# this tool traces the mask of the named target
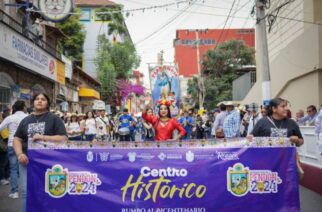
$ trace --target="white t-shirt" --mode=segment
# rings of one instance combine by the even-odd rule
[[[73,135],[69,134],[69,137],[75,137],[81,135],[80,130],[81,132],[81,130],[80,126],[78,122],[73,122],[69,124],[68,123],[67,128],[69,133],[74,132],[74,134]]]
[[[97,133],[96,130],[96,122],[94,118],[90,118],[92,119],[87,119],[85,122],[85,128],[88,128],[85,131],[85,135],[95,134]]]
[[[96,120],[96,122],[98,126],[98,135],[107,135],[106,126],[109,125],[109,121],[107,117],[101,118],[103,117],[97,117]]]
[[[14,135],[22,119],[23,119],[29,115],[21,111],[17,111],[16,113],[5,118],[1,124],[0,125],[0,131],[1,131],[6,128],[8,128],[9,131],[8,146],[11,147],[13,146],[13,143]]]

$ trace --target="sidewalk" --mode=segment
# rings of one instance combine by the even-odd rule
[[[300,186],[300,197],[301,211],[304,212],[320,212],[322,207],[322,195],[320,195],[304,187]],[[0,212],[17,212],[21,211],[21,198],[17,199],[12,199],[8,197],[9,189],[10,189],[10,185],[6,185],[6,186],[1,185],[0,188]]]

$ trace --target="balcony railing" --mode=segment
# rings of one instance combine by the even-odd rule
[[[32,31],[29,30],[27,31],[26,27],[11,17],[2,10],[0,10],[0,22],[4,24],[29,40],[39,47],[46,51],[48,53],[56,58],[61,59],[61,56],[59,52],[52,46],[46,42],[42,40],[39,36],[35,35]]]

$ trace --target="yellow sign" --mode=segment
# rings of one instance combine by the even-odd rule
[[[63,85],[65,85],[65,64],[62,62],[58,60],[56,60],[56,68],[57,66],[56,75],[57,82],[58,82]]]

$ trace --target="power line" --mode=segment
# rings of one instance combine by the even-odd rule
[[[234,0],[231,7],[225,22],[222,30],[220,34],[219,38],[217,42],[217,45],[219,43],[223,34],[223,32],[229,19],[231,12],[234,6],[236,0]]]
[[[168,18],[167,22],[162,25],[156,30],[151,33],[142,39],[135,43],[135,45],[139,45],[138,44],[143,42],[153,36],[158,32],[166,27],[175,20],[181,15],[183,14],[183,11],[184,11],[191,7],[194,4],[192,3],[190,4],[188,4],[184,9],[184,10],[180,12],[179,12],[169,19]]]
[[[175,5],[179,6],[181,4],[187,3],[191,4],[194,0],[181,0],[183,1],[179,1],[172,3],[164,4],[160,5],[156,5],[152,6],[139,8],[131,9],[124,10],[122,9],[111,10],[102,12],[97,12],[96,14],[102,15],[104,14],[123,13],[127,13],[139,11],[152,10],[169,7]],[[56,14],[49,11],[33,10],[35,9],[29,8],[31,9],[27,9],[27,11],[37,13],[51,14],[55,15]],[[75,13],[69,12],[67,13],[58,13],[60,14],[79,15],[81,15],[81,13]]]

